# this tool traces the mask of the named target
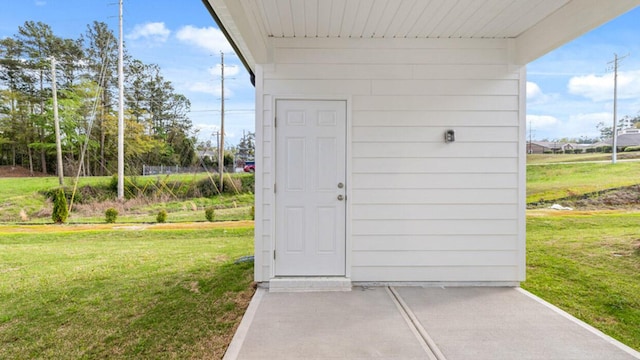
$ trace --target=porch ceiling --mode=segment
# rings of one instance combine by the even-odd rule
[[[402,0],[202,0],[246,61],[246,65],[252,70],[256,63],[268,63],[272,61],[270,54],[274,39],[296,39],[301,41],[316,39],[333,39],[340,41],[359,39],[443,39],[513,39],[513,61],[517,64],[525,64],[600,25],[640,5],[640,0]]]
[[[511,38],[516,37],[547,16],[566,4],[569,0],[414,0],[245,0],[246,7],[252,9],[257,22],[268,37],[283,38],[303,37],[338,38]]]

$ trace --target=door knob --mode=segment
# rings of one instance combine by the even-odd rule
[[[340,201],[344,200],[344,196],[341,194],[337,196],[337,199]]]
[[[341,189],[345,186],[344,185],[341,181],[340,184],[339,182],[337,186],[340,190]]]

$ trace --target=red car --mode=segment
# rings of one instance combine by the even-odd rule
[[[244,172],[248,172],[252,173],[255,172],[255,163],[253,162],[247,162],[245,166],[244,167]]]

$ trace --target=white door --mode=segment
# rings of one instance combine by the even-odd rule
[[[346,101],[334,101],[278,100],[276,104],[276,192],[275,196],[276,208],[276,225],[275,272],[276,276],[345,276],[346,158]]]

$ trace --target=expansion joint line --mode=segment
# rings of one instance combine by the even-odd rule
[[[447,360],[444,355],[419,321],[411,309],[405,302],[398,292],[391,286],[387,286],[387,292],[394,302],[414,334],[418,337],[429,356],[429,360]]]

